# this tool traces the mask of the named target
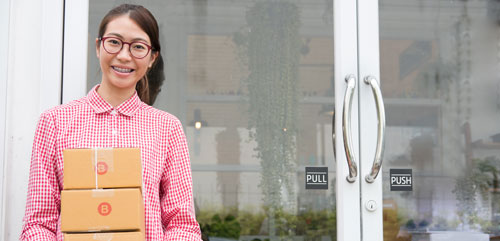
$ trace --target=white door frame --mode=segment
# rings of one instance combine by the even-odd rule
[[[89,37],[88,31],[89,19],[89,0],[72,0],[70,1],[65,1],[64,33],[63,70],[62,103],[66,103],[73,100],[78,99],[86,95],[87,91],[87,77],[88,41],[93,41]]]
[[[361,194],[361,214],[362,220],[361,227],[363,240],[378,241],[383,241],[383,222],[382,173],[382,168],[373,183],[369,183],[364,179],[371,171],[374,160],[378,135],[377,131],[378,119],[374,96],[371,86],[366,84],[363,79],[368,76],[373,76],[377,80],[380,86],[379,40],[378,1],[374,0],[358,0],[358,35],[359,79],[359,93],[360,97],[359,108],[360,138]],[[375,205],[375,209],[369,210],[369,202]]]
[[[348,173],[348,168],[344,148],[342,132],[342,115],[343,101],[337,101],[335,106],[336,120],[335,126],[336,130],[337,190],[337,231],[338,240],[343,241],[358,240],[383,241],[383,222],[382,213],[383,209],[382,190],[382,168],[373,183],[369,183],[364,179],[371,171],[373,163],[377,141],[377,128],[378,122],[374,96],[371,87],[362,80],[367,76],[372,76],[380,81],[379,58],[379,44],[378,1],[368,0],[347,1],[335,0],[334,10],[335,40],[335,57],[336,99],[343,99],[346,86],[345,80],[346,75],[355,74],[357,81],[357,85],[353,99],[352,108],[351,124],[353,136],[352,140],[354,147],[354,158],[357,162],[358,166],[357,180],[351,184],[347,182],[345,178]],[[368,208],[368,204],[376,206]]]
[[[360,225],[360,184],[359,165],[358,98],[358,93],[359,83],[354,90],[354,94],[352,100],[351,119],[353,152],[355,161],[358,166],[358,171],[356,179],[353,183],[348,182],[346,178],[349,174],[349,169],[347,162],[346,153],[344,149],[343,125],[342,120],[345,93],[347,88],[347,84],[345,80],[348,75],[354,75],[358,80],[358,61],[357,44],[358,40],[357,25],[357,1],[334,0],[334,54],[335,76],[335,138],[336,174],[337,178],[336,182],[337,238],[340,241],[361,241]]]

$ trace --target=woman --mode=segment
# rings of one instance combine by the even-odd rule
[[[93,88],[86,97],[51,109],[42,114],[35,134],[32,157],[27,201],[21,240],[62,240],[60,229],[60,194],[63,187],[63,167],[62,150],[72,148],[115,147],[140,147],[143,165],[143,193],[145,208],[147,240],[201,240],[200,230],[195,218],[192,194],[192,183],[187,143],[181,124],[177,118],[172,115],[149,106],[157,92],[149,93],[148,77],[162,75],[151,71],[162,71],[154,66],[161,61],[158,25],[151,13],[142,6],[124,4],[112,9],[102,20],[96,42],[96,52],[102,72],[101,83]]]

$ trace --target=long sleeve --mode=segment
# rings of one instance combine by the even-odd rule
[[[161,212],[162,224],[165,231],[164,240],[201,240],[201,234],[199,226],[196,220],[193,204],[192,183],[189,155],[187,143],[181,124],[177,119],[174,119],[172,125],[168,139],[168,150],[166,167],[163,174],[160,185],[160,192]]]
[[[51,240],[56,240],[56,233],[58,225],[60,205],[60,192],[55,171],[56,167],[55,159],[56,151],[56,129],[54,121],[48,114],[42,114],[39,121],[35,134],[32,152],[28,191],[25,214],[20,240],[34,240],[38,241]]]
[[[106,148],[117,147],[140,148],[143,167],[143,194],[145,214],[145,236],[147,241],[176,240],[201,240],[200,231],[193,208],[192,181],[187,145],[180,121],[170,113],[158,110],[142,102],[137,93],[118,107],[111,106],[97,92],[98,84],[89,93],[86,97],[52,108],[41,115],[35,134],[32,156],[25,216],[20,240],[52,240],[63,241],[63,234],[60,228],[60,192],[63,187],[63,159],[62,150],[68,149],[101,147]]]

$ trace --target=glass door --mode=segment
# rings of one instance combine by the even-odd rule
[[[426,17],[426,6],[438,6],[425,2],[379,2],[368,0],[348,1],[311,0],[303,1],[290,0],[237,2],[229,0],[203,1],[150,1],[143,4],[159,19],[165,79],[154,83],[154,107],[175,114],[183,123],[189,144],[193,177],[193,188],[197,217],[206,240],[304,240],[381,241],[391,232],[385,230],[399,224],[425,212],[413,211],[411,203],[433,203],[427,196],[418,197],[415,202],[409,201],[416,192],[392,192],[383,195],[392,165],[415,169],[415,184],[430,175],[422,170],[432,170],[431,178],[435,178],[437,169],[426,164],[431,161],[401,164],[393,156],[408,149],[404,145],[414,142],[391,138],[415,138],[419,130],[444,136],[444,116],[443,104],[436,104],[440,90],[429,89],[423,93],[436,93],[433,98],[394,95],[391,91],[408,93],[413,83],[419,88],[429,83],[442,83],[432,78],[439,75],[428,75],[426,82],[417,82],[415,60],[428,61],[424,36],[408,30],[415,26],[406,24],[414,20],[420,28],[439,27],[439,33],[446,25],[421,24],[417,17]],[[87,51],[87,58],[64,58],[64,101],[78,98],[91,88],[100,82],[99,65],[95,57],[94,42],[99,22],[108,10],[124,1],[91,1],[66,2],[65,10],[71,18],[65,25],[65,46]],[[431,57],[438,58],[438,45],[450,52],[449,38],[439,35],[439,41],[431,42]],[[385,11],[396,15],[390,17],[390,41],[386,42]],[[414,78],[401,81],[385,71],[399,71]],[[415,46],[396,55],[393,48],[414,42],[418,39]],[[446,153],[443,137],[439,142],[432,142],[432,147]],[[448,23],[453,16],[445,6],[447,16],[438,18]],[[407,156],[428,154],[439,152],[423,150]],[[413,230],[401,228],[395,239],[401,238],[399,232],[412,234]],[[396,56],[402,67],[391,62],[387,56]],[[408,40],[395,30],[412,32]],[[381,11],[381,37],[379,41],[379,4]],[[427,189],[435,180],[431,179],[421,184]],[[88,22],[87,31],[81,31],[81,22]],[[407,9],[411,14],[400,13],[398,8]],[[397,195],[405,197],[407,201],[402,204]],[[384,109],[387,109],[387,129],[385,123]],[[382,136],[387,139],[384,150]],[[446,200],[450,196],[435,196]],[[393,224],[380,220],[394,220]],[[411,6],[417,6],[416,14]],[[380,169],[383,160],[385,168]]]
[[[372,75],[379,80],[384,101],[386,121],[383,168],[379,175],[379,184],[362,181],[362,205],[381,194],[382,222],[370,223],[363,222],[363,240],[383,240],[367,238],[372,225],[377,227],[372,233],[386,241],[419,240],[475,241],[500,240],[500,191],[498,178],[500,173],[500,96],[499,64],[500,42],[500,2],[495,0],[458,1],[396,0],[381,0],[369,9],[378,9],[377,14],[364,12],[366,1],[359,0],[360,76]],[[360,83],[360,140],[362,177],[370,172],[376,151],[377,137],[377,111],[370,86]],[[379,31],[374,35],[369,25],[379,21]],[[362,208],[362,219],[370,219],[372,213]],[[376,76],[378,70],[364,71],[369,65],[378,67],[379,62],[380,76]],[[369,48],[380,49],[380,57],[375,53],[370,53]],[[370,62],[364,63],[365,52]]]
[[[159,20],[162,36],[165,80],[159,86],[154,106],[178,116],[184,125],[191,152],[195,203],[198,219],[205,235],[212,240],[368,240],[372,241],[413,240],[498,240],[500,235],[500,191],[498,178],[500,169],[500,94],[499,70],[500,36],[500,3],[496,0],[471,0],[449,1],[419,0],[297,1],[293,0],[240,2],[227,0],[209,1],[173,1],[149,1],[145,4]],[[78,66],[85,66],[86,79],[84,83],[88,90],[101,80],[92,40],[96,37],[99,21],[109,9],[124,1],[107,2],[90,0],[88,4],[88,47],[88,58],[78,65],[65,64],[64,74],[78,73]],[[67,21],[65,29],[77,29],[81,27]],[[312,186],[326,184],[328,189],[308,189]],[[65,88],[76,86],[65,77]],[[72,1],[66,3],[65,9],[75,8]],[[311,172],[311,168],[327,168]]]
[[[344,99],[348,85],[345,77],[352,74],[357,80],[356,29],[356,3],[345,3],[321,0],[238,1],[222,0],[211,1],[185,0],[161,1],[142,2],[159,20],[164,66],[165,80],[157,83],[154,107],[175,114],[182,122],[189,142],[196,213],[205,239],[254,241],[275,240],[360,240],[359,181],[354,184],[345,181],[349,171],[341,137],[332,142],[332,130],[342,133],[342,123],[333,117],[342,114]],[[87,58],[81,66],[86,66],[87,78],[84,83],[88,91],[100,81],[99,63],[95,55],[95,40],[99,22],[109,9],[126,1],[105,1],[89,0],[88,5],[88,46],[81,47],[88,50]],[[357,123],[357,93],[353,90],[351,111],[353,151],[359,153]],[[75,8],[74,2],[66,2],[66,10]],[[334,146],[338,147],[335,162]],[[64,72],[75,72],[71,69]]]

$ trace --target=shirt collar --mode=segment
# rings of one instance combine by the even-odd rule
[[[110,112],[114,109],[119,113],[128,116],[133,116],[135,113],[143,103],[138,96],[137,92],[134,92],[133,96],[115,108],[107,102],[96,92],[100,85],[98,84],[91,89],[87,95],[87,99],[89,104],[96,113],[101,113]]]

